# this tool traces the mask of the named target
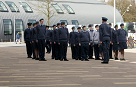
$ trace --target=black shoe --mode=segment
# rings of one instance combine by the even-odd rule
[[[101,61],[104,61],[104,59],[101,59]]]
[[[74,59],[77,60],[79,59]]]
[[[120,60],[117,58],[115,58],[115,60]]]
[[[56,59],[54,60],[58,60],[60,59]]]
[[[33,58],[31,57],[27,56],[29,57],[26,58]]]
[[[108,62],[101,62],[101,64],[108,64]]]
[[[123,59],[120,59],[120,61],[125,61],[124,57]]]
[[[39,59],[39,61],[48,61],[45,59]]]
[[[50,52],[45,52],[48,53]]]
[[[85,61],[89,61],[87,58]]]
[[[35,58],[35,60],[39,60],[39,58]]]
[[[60,59],[60,61],[63,61],[63,59]]]
[[[98,59],[94,59],[97,60],[101,60],[99,57]]]
[[[81,61],[84,61],[84,59],[81,59]]]
[[[70,61],[66,59],[65,59],[64,61]]]
[[[34,59],[36,58],[31,58]]]
[[[109,59],[113,59],[115,58],[111,58]]]

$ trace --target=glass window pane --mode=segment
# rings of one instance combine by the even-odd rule
[[[19,12],[19,10],[17,6],[16,6],[14,2],[6,1],[7,4],[10,8],[12,12]]]
[[[79,25],[78,21],[76,20],[72,20],[72,25]]]
[[[63,5],[67,10],[70,14],[75,14],[74,10],[68,5],[63,4]]]
[[[61,14],[65,13],[63,11],[58,4],[52,4],[55,9],[56,9],[57,13],[63,13]]]
[[[7,8],[1,0],[0,3],[0,11],[3,12],[8,12],[8,9]]]
[[[65,25],[69,25],[68,24],[67,20],[60,20],[60,22],[65,22]]]
[[[12,23],[10,19],[3,19],[4,31],[4,35],[11,35],[12,33]]]
[[[21,3],[23,8],[24,8],[25,12],[33,13],[31,12],[33,12],[29,5],[25,2],[23,2]]]
[[[15,27],[16,33],[19,32],[21,33],[23,30],[23,21],[20,19],[16,19],[15,22]]]

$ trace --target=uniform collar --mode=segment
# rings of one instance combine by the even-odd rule
[[[86,32],[88,31],[84,31],[82,32]]]

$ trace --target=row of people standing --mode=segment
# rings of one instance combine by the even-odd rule
[[[49,30],[49,26],[47,26],[43,25],[44,20],[42,18],[40,21],[40,25],[39,22],[38,22],[34,24],[33,25],[34,28],[31,28],[31,23],[28,23],[28,28],[25,30],[24,35],[24,39],[26,43],[28,58],[32,58],[31,57],[33,51],[33,59],[41,61],[46,61],[44,57],[45,55],[45,45],[47,49],[47,53],[50,53],[51,51],[51,46],[52,48],[52,59],[63,61],[68,61],[66,56],[67,54],[67,46],[69,42],[71,46],[72,55],[72,59],[74,59],[84,61],[90,61],[87,59],[93,59],[93,48],[94,46],[95,58],[96,60],[100,60],[99,55],[100,52],[101,54],[104,62],[101,63],[107,64],[109,62],[110,54],[109,52],[113,50],[110,50],[110,43],[113,48],[116,59],[117,59],[117,57],[118,51],[119,50],[121,51],[119,51],[122,56],[122,58],[120,59],[124,60],[123,54],[124,56],[124,50],[122,50],[127,48],[125,43],[119,42],[123,39],[118,39],[120,38],[124,38],[125,41],[126,32],[122,34],[122,33],[124,30],[120,32],[116,34],[116,29],[115,31],[106,23],[108,19],[104,17],[102,19],[102,25],[98,26],[98,25],[95,26],[96,30],[97,31],[93,31],[91,25],[87,26],[89,27],[89,30],[86,30],[86,26],[84,26],[82,27],[83,31],[81,31],[81,27],[78,27],[78,32],[75,32],[75,27],[72,27],[72,31],[69,35],[68,29],[65,27],[65,23],[63,22],[60,24],[59,22],[57,25],[53,25],[53,31]],[[114,49],[114,47],[117,47],[117,50]],[[116,41],[112,39],[112,38],[116,39]],[[118,49],[118,46],[121,48]],[[120,31],[120,30],[121,29],[117,30]],[[125,45],[125,48],[122,48],[124,47]],[[31,50],[32,47],[32,52]],[[100,27],[100,31],[99,29]],[[38,56],[39,54],[39,58]]]

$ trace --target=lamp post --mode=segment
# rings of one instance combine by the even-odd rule
[[[114,0],[114,27],[116,24],[116,0]]]
[[[16,16],[18,9],[18,7],[15,8],[15,9],[14,22],[14,43],[15,41],[16,37],[16,33],[15,30],[16,32],[15,26],[16,28],[15,24]],[[18,2],[23,3],[21,1]],[[22,7],[22,5],[19,6]]]

